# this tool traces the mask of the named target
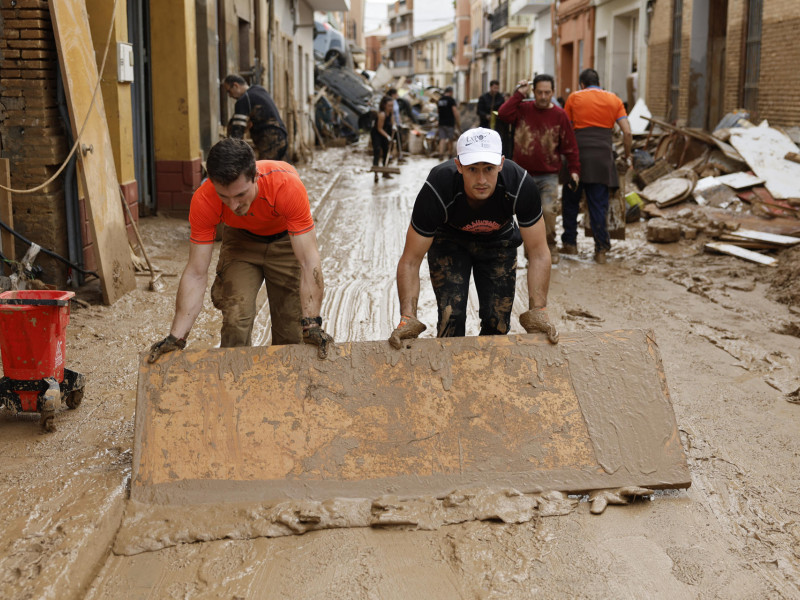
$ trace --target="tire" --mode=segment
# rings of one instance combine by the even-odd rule
[[[40,420],[41,430],[46,433],[50,433],[56,430],[54,419],[54,412],[46,411],[41,413],[40,414]]]
[[[338,66],[343,67],[346,61],[344,55],[340,51],[335,49],[330,49],[326,54],[324,60],[326,63],[335,57],[337,59],[333,62]]]
[[[70,409],[76,409],[81,403],[82,399],[84,395],[84,388],[82,388],[73,390],[67,394],[65,400],[66,406]]]

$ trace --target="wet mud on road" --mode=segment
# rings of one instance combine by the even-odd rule
[[[592,263],[591,244],[580,237],[580,257],[564,257],[552,271],[548,313],[563,332],[642,328],[654,330],[692,478],[690,490],[658,493],[653,499],[591,515],[586,501],[565,514],[514,524],[480,521],[450,525],[431,531],[366,528],[317,531],[295,536],[184,544],[127,558],[110,552],[127,498],[133,442],[133,415],[139,354],[169,331],[178,277],[166,277],[165,293],[147,291],[148,277],[138,277],[138,289],[108,308],[99,304],[99,291],[82,290],[79,297],[94,304],[88,308],[73,305],[67,336],[66,366],[87,376],[86,396],[78,410],[56,413],[57,432],[40,434],[36,417],[19,417],[0,410],[0,488],[5,508],[0,514],[0,589],[7,598],[530,598],[539,597],[800,598],[800,406],[786,401],[786,394],[798,388],[799,339],[789,333],[798,316],[767,297],[770,273],[731,257],[703,255],[701,240],[657,247],[644,241],[644,224],[631,225],[627,242],[615,242],[607,266]],[[327,331],[340,341],[387,339],[400,315],[393,278],[416,194],[434,160],[411,157],[400,176],[374,184],[363,148],[321,151],[301,172],[309,190],[319,236],[326,290],[322,313]],[[180,275],[188,253],[188,223],[175,219],[143,219],[142,232],[152,260],[167,274]],[[217,346],[221,318],[206,295],[205,306],[189,338],[192,348]],[[436,308],[423,260],[419,318],[429,326],[423,336],[434,336]],[[523,333],[516,317],[528,307],[522,252],[511,333]],[[267,306],[260,312],[253,343],[269,343]],[[467,333],[474,336],[478,329],[475,290],[471,291]]]

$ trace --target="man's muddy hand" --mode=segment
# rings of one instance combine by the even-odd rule
[[[640,497],[649,496],[654,494],[653,490],[636,486],[629,486],[615,489],[597,490],[590,495],[589,500],[591,503],[590,512],[593,514],[601,514],[609,504],[622,505],[626,505]]]
[[[333,338],[323,330],[321,326],[316,324],[306,329],[303,330],[303,339],[304,343],[314,345],[318,347],[318,357],[322,359],[326,358],[328,353],[328,345],[333,346],[334,342]]]
[[[549,320],[547,313],[546,308],[539,308],[530,310],[521,314],[519,318],[520,323],[527,333],[542,333],[546,334],[550,343],[554,344],[558,343],[559,338],[559,334],[555,326]]]
[[[427,329],[426,325],[412,316],[402,316],[399,324],[389,337],[389,342],[392,347],[399,350],[402,346],[402,340],[416,338]]]
[[[178,349],[184,349],[186,345],[186,340],[177,338],[171,334],[162,340],[153,344],[150,349],[150,353],[148,357],[148,363],[154,363],[162,355]]]

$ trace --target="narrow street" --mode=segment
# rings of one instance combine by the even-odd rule
[[[0,409],[0,491],[5,507],[0,516],[0,586],[2,598],[305,598],[403,599],[416,598],[800,598],[800,407],[775,388],[796,380],[800,367],[799,338],[781,333],[798,317],[768,297],[773,270],[730,257],[703,254],[703,239],[662,246],[645,242],[644,223],[629,225],[627,241],[614,243],[607,266],[592,262],[592,242],[579,237],[580,257],[564,257],[552,271],[548,311],[562,332],[641,328],[654,330],[692,477],[691,489],[657,493],[653,499],[591,515],[584,500],[567,516],[544,516],[518,526],[481,520],[428,531],[404,529],[339,529],[286,537],[200,542],[132,556],[116,556],[110,551],[125,505],[131,468],[137,371],[141,353],[168,332],[179,277],[189,251],[187,221],[158,217],[140,221],[151,259],[165,272],[166,292],[147,291],[148,277],[137,277],[138,288],[111,306],[102,306],[99,291],[87,288],[77,295],[88,307],[73,305],[67,336],[66,366],[87,376],[86,396],[78,410],[56,413],[56,433],[41,434],[36,417],[18,417]],[[326,287],[322,312],[325,329],[338,341],[387,339],[399,316],[394,277],[415,197],[435,160],[411,155],[400,176],[374,183],[363,141],[358,146],[317,151],[312,164],[300,166],[316,222]],[[188,339],[192,348],[217,346],[221,318],[206,295],[205,307]],[[436,309],[424,262],[419,317],[429,327],[422,337],[435,335]],[[523,333],[516,316],[528,307],[522,250],[511,333]],[[259,314],[255,344],[269,343],[267,307]],[[476,297],[471,297],[467,333],[477,334]],[[789,250],[784,250],[778,270],[787,268]]]

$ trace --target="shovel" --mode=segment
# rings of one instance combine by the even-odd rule
[[[156,274],[149,259],[139,232],[136,222],[133,218],[131,211],[121,189],[120,190],[121,200],[134,231],[136,237],[150,272],[150,280],[148,289],[151,291],[162,292],[165,288],[165,284],[161,277],[161,274]]]

